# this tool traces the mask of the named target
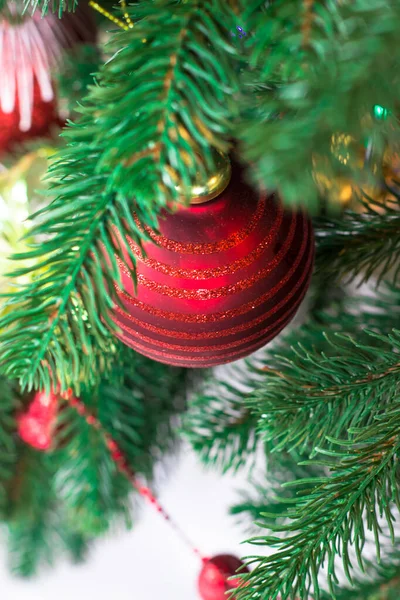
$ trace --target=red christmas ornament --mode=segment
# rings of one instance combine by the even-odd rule
[[[198,584],[200,595],[203,600],[226,600],[231,597],[228,593],[238,588],[243,584],[240,577],[230,579],[233,575],[248,573],[249,569],[245,566],[243,562],[234,556],[230,555],[218,555],[204,562],[203,567],[199,576]]]
[[[304,213],[285,210],[275,196],[256,192],[245,183],[242,170],[236,166],[226,189],[212,200],[187,207],[181,206],[173,213],[164,212],[159,220],[159,234],[146,227],[146,231],[153,241],[143,243],[147,256],[143,256],[133,240],[127,240],[137,259],[137,295],[128,270],[121,264],[123,289],[116,288],[124,309],[117,306],[113,309],[113,318],[122,331],[117,335],[124,343],[152,359],[175,366],[194,367],[209,367],[233,361],[248,355],[264,345],[277,335],[294,316],[308,288],[314,260],[314,238],[311,222]]]
[[[21,414],[17,419],[18,429],[18,434],[22,440],[34,448],[44,451],[49,450],[52,446],[56,424],[58,405],[58,397],[53,393],[47,394],[44,392],[40,391],[35,393],[32,401],[26,413]]]
[[[61,20],[51,12],[43,18],[38,10],[33,15],[21,13],[21,6],[15,2],[9,1],[0,18],[0,154],[26,139],[47,135],[51,126],[55,124],[62,125],[65,119],[59,112],[52,82],[52,73],[60,63],[64,51],[72,48],[81,42],[94,44],[96,37],[96,28],[94,19],[88,7],[80,6],[75,13],[66,13]]]

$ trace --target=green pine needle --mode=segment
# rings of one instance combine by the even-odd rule
[[[362,553],[366,530],[373,531],[378,561],[380,556],[381,542],[379,519],[384,518],[392,533],[392,544],[394,540],[393,530],[395,519],[392,509],[396,506],[400,510],[400,501],[396,479],[400,475],[397,455],[400,449],[400,441],[398,434],[400,423],[400,408],[396,406],[370,425],[357,431],[350,442],[345,444],[335,443],[337,449],[327,453],[326,467],[330,469],[330,475],[316,480],[316,485],[307,495],[301,495],[294,506],[289,505],[285,514],[288,519],[283,525],[275,524],[272,532],[286,534],[284,538],[273,536],[259,536],[251,541],[256,544],[265,544],[277,550],[269,557],[251,560],[257,564],[251,574],[244,577],[251,587],[251,596],[245,588],[237,593],[238,600],[252,599],[267,600],[307,598],[311,593],[316,600],[322,598],[318,574],[324,563],[328,566],[328,583],[333,598],[335,598],[336,570],[336,559],[341,559],[347,579],[352,582],[352,566],[349,556],[350,546],[354,546],[359,567],[364,568]]]
[[[112,48],[121,49],[102,69],[99,76],[100,85],[93,87],[81,111],[83,115],[77,124],[69,126],[65,133],[70,142],[68,147],[60,152],[50,170],[50,193],[54,200],[35,216],[35,225],[29,234],[41,238],[28,253],[14,255],[14,260],[24,261],[34,258],[38,266],[33,273],[25,267],[16,268],[12,276],[31,274],[34,282],[17,290],[9,300],[10,311],[1,320],[0,369],[7,375],[18,379],[22,388],[49,388],[52,381],[59,381],[63,390],[72,384],[79,393],[79,382],[86,379],[94,383],[104,368],[105,354],[114,351],[109,332],[117,329],[110,317],[109,311],[118,299],[113,285],[122,283],[116,255],[134,277],[135,256],[125,241],[128,236],[140,245],[145,234],[134,217],[134,213],[142,225],[157,227],[157,214],[162,208],[179,200],[197,171],[213,164],[212,147],[226,150],[232,126],[229,117],[234,109],[237,84],[234,66],[236,49],[225,41],[227,20],[234,18],[222,0],[205,0],[184,4],[164,0],[160,2],[145,2],[134,10],[144,17],[132,30],[114,36]],[[154,55],[161,47],[163,56],[153,64]],[[180,193],[175,187],[178,181],[183,187]],[[134,71],[135,77],[125,75]]]

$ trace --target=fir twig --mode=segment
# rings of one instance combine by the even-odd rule
[[[399,276],[400,266],[400,220],[398,199],[389,203],[382,203],[374,201],[375,208],[370,205],[367,197],[363,203],[363,213],[357,213],[350,211],[346,211],[341,219],[319,219],[316,224],[316,234],[318,247],[317,260],[317,268],[320,276],[326,280],[333,280],[352,281],[355,277],[360,276],[360,284],[367,281],[371,276],[375,275],[378,283],[386,276],[396,283]]]
[[[311,592],[317,600],[321,597],[318,575],[323,563],[328,562],[328,582],[333,599],[336,582],[335,563],[337,555],[341,556],[347,578],[352,582],[352,565],[349,559],[349,545],[354,545],[359,566],[363,569],[362,551],[366,528],[374,533],[378,562],[380,554],[380,534],[379,517],[384,517],[389,526],[394,544],[394,517],[390,505],[400,507],[400,502],[396,480],[399,474],[397,455],[400,449],[399,431],[400,413],[398,405],[366,428],[353,431],[353,439],[346,444],[333,440],[339,449],[321,452],[329,458],[324,463],[332,475],[315,480],[315,487],[309,494],[300,497],[295,506],[288,509],[289,523],[274,526],[273,531],[287,534],[284,539],[271,536],[254,538],[252,542],[256,544],[266,544],[278,549],[269,557],[253,560],[258,564],[247,578],[254,597],[262,600],[293,599],[299,596],[306,599]],[[238,600],[247,598],[244,587],[238,594]],[[310,480],[304,483],[314,483]]]
[[[78,5],[78,0],[24,0],[24,10],[30,10],[34,13],[37,9],[41,9],[42,15],[46,15],[50,9],[53,13],[57,12],[60,19],[62,16],[63,12],[75,11]]]
[[[247,396],[249,407],[260,415],[258,428],[262,438],[273,445],[275,450],[297,448],[301,451],[311,451],[315,445],[324,445],[326,436],[342,437],[353,424],[366,424],[395,400],[400,366],[397,350],[400,346],[400,331],[391,329],[398,319],[397,300],[398,294],[393,290],[388,296],[382,295],[378,300],[362,299],[364,306],[362,311],[351,302],[341,307],[339,323],[336,313],[321,313],[319,322],[309,322],[287,336],[277,349],[269,352],[265,359],[264,376]],[[324,335],[326,330],[330,331],[330,335]]]
[[[59,381],[63,390],[72,385],[79,391],[79,381],[87,379],[93,383],[105,367],[105,354],[115,350],[108,331],[117,329],[108,313],[117,300],[114,284],[122,284],[116,255],[134,276],[135,255],[125,241],[130,236],[139,246],[145,233],[143,226],[157,227],[157,215],[161,208],[180,200],[196,172],[213,163],[211,148],[227,148],[234,102],[232,95],[237,88],[234,66],[236,51],[227,40],[226,21],[234,17],[223,1],[200,0],[185,4],[163,0],[155,3],[147,0],[131,11],[142,18],[136,27],[114,38],[114,48],[119,50],[100,72],[100,85],[92,88],[78,124],[70,126],[65,133],[71,143],[58,156],[50,171],[52,178],[50,192],[56,199],[35,217],[36,223],[30,234],[40,238],[30,252],[15,255],[14,260],[25,261],[35,257],[38,267],[33,273],[27,268],[16,269],[12,276],[32,274],[34,282],[17,290],[9,301],[10,311],[0,322],[1,337],[0,368],[8,375],[18,378],[22,387],[50,387],[52,381]],[[160,43],[163,47],[162,57],[158,58]],[[178,181],[182,188],[180,193],[176,188]]]
[[[342,176],[343,167],[331,147],[332,136],[339,132],[351,136],[361,148],[365,140],[379,135],[386,140],[394,140],[398,134],[398,121],[391,117],[385,125],[368,118],[374,104],[382,105],[397,115],[396,106],[400,91],[400,80],[397,69],[399,53],[396,43],[400,11],[398,3],[384,3],[380,0],[359,0],[339,3],[329,0],[276,0],[267,3],[251,0],[245,5],[245,26],[252,34],[246,47],[252,69],[251,84],[243,87],[244,98],[241,102],[241,117],[236,134],[241,142],[241,150],[244,157],[252,166],[252,178],[261,186],[279,191],[285,203],[298,206],[303,204],[316,212],[321,203],[314,177],[314,169],[321,169],[329,179]],[[360,166],[355,159],[353,164],[347,166],[347,176],[353,181],[360,180]],[[248,74],[243,74],[243,82],[249,79]]]

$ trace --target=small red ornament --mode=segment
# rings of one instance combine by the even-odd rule
[[[37,10],[33,15],[21,13],[21,7],[15,2],[9,0],[0,17],[0,154],[10,149],[16,144],[28,139],[47,135],[52,125],[62,125],[66,115],[60,115],[55,96],[52,74],[62,60],[63,52],[72,48],[81,42],[94,44],[96,37],[96,26],[92,15],[88,8],[83,5],[74,13],[66,13],[62,19],[50,12],[44,17]]]
[[[240,577],[230,579],[233,575],[248,573],[249,569],[245,566],[243,562],[234,556],[230,555],[218,555],[208,560],[204,561],[203,567],[200,573],[198,584],[200,595],[203,600],[226,600],[231,597],[228,593],[235,589],[243,585]]]
[[[285,210],[275,196],[257,192],[245,183],[242,169],[235,165],[229,185],[213,199],[204,203],[181,206],[173,213],[164,211],[159,221],[160,234],[145,228],[152,241],[144,243],[145,257],[132,240],[127,240],[137,259],[137,294],[128,271],[120,261],[123,289],[116,288],[124,308],[114,307],[113,318],[121,330],[118,336],[124,343],[152,359],[175,366],[196,367],[209,367],[233,361],[246,356],[263,346],[278,334],[294,316],[308,288],[314,260],[314,238],[311,222],[304,213]]]
[[[58,406],[58,397],[53,393],[47,394],[44,392],[40,391],[35,393],[32,401],[28,408],[27,412],[19,415],[17,419],[18,429],[18,433],[21,439],[34,448],[44,451],[49,450],[52,446],[56,426]]]

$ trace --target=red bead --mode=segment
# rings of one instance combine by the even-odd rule
[[[118,447],[116,443],[111,439],[107,439],[107,446],[108,448],[112,453],[117,451],[118,449]]]
[[[122,453],[119,449],[115,449],[117,450],[112,451],[111,455],[113,460],[116,462],[120,462],[124,461],[124,457]]]
[[[218,555],[204,562],[203,567],[200,573],[198,583],[199,590],[202,600],[227,600],[230,596],[227,592],[236,589],[242,585],[240,577],[232,579],[229,578],[239,573],[248,573],[249,569],[245,566],[243,562],[234,556],[230,555]]]
[[[0,36],[2,41],[0,49],[0,70],[3,76],[0,92],[0,154],[11,149],[22,142],[37,137],[48,136],[53,126],[61,126],[65,120],[65,115],[61,117],[58,108],[58,104],[52,79],[55,69],[59,67],[61,57],[66,50],[82,42],[94,44],[96,37],[96,25],[90,10],[80,6],[76,13],[66,13],[61,20],[50,11],[44,18],[38,10],[34,15],[27,14],[24,18],[18,13],[18,3],[6,2],[0,20]]]
[[[204,204],[181,207],[174,213],[164,212],[159,220],[160,236],[147,229],[153,241],[144,243],[146,258],[132,241],[128,241],[137,258],[137,295],[129,272],[121,266],[123,289],[118,292],[124,308],[115,306],[112,317],[122,330],[118,335],[123,342],[150,358],[173,365],[191,367],[207,367],[230,362],[248,355],[264,345],[277,335],[294,316],[308,287],[314,260],[314,241],[311,223],[304,213],[285,211],[274,196],[258,193],[245,184],[241,168],[234,166],[232,179],[226,190],[215,199]]]
[[[82,416],[85,415],[86,411],[84,404],[80,401],[75,405],[76,410],[78,413],[78,414]]]
[[[22,414],[17,417],[18,431],[20,437],[24,442],[37,449],[44,451],[49,450],[52,446],[57,421],[58,399],[56,395],[52,393],[48,394],[44,392],[36,392],[26,413]]]

